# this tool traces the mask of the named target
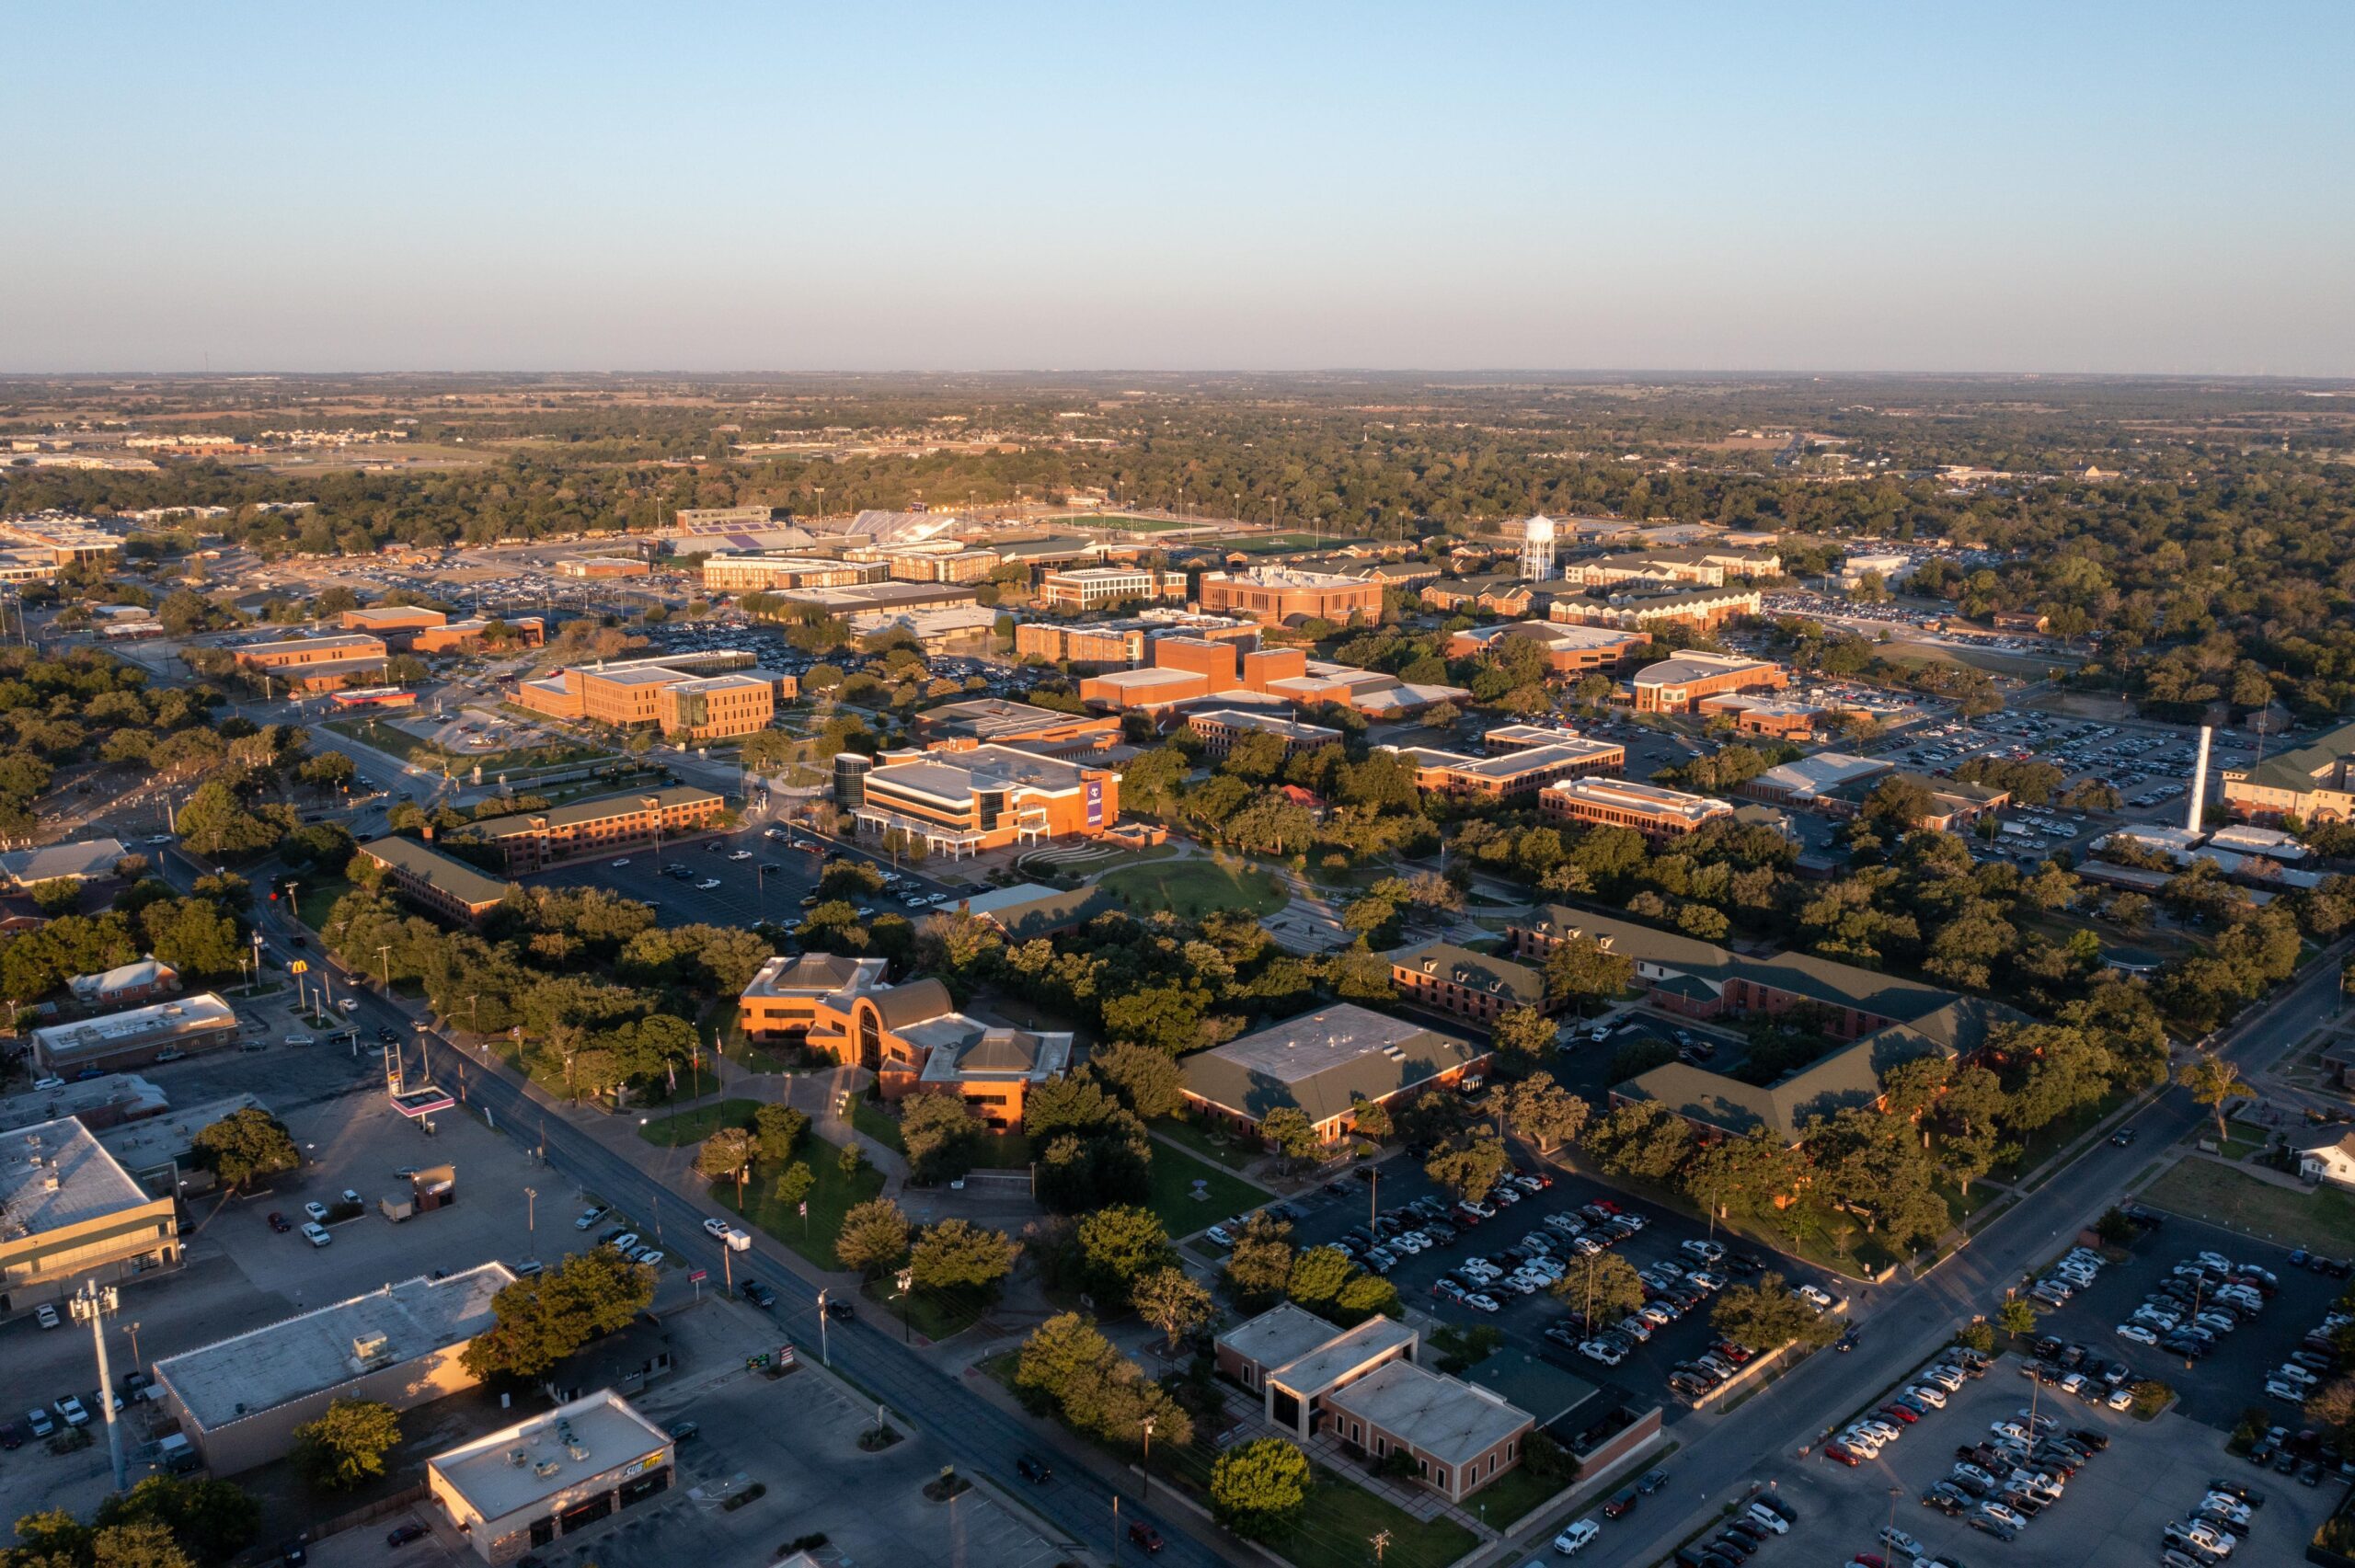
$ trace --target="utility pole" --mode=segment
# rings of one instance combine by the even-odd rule
[[[75,1320],[88,1322],[92,1332],[98,1379],[98,1394],[107,1427],[115,1492],[127,1491],[126,1461],[113,1397],[113,1389],[104,1335],[103,1318],[119,1307],[119,1293],[114,1287],[101,1287],[95,1281],[86,1281],[70,1301]]]
[[[1382,1562],[1387,1546],[1391,1541],[1391,1532],[1385,1529],[1368,1539],[1375,1552],[1378,1564]]]
[[[821,1361],[830,1370],[831,1365],[827,1331],[829,1291],[822,1288],[818,1294],[816,1300],[821,1342]]]

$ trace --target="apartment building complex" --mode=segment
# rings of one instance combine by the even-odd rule
[[[1257,647],[1259,631],[1257,624],[1231,617],[1201,615],[1162,607],[1125,619],[1088,623],[1045,620],[1020,623],[1015,632],[1017,656],[1100,668],[1131,668],[1149,663],[1151,642],[1163,635],[1178,635]]]
[[[722,826],[727,809],[723,795],[693,786],[675,785],[651,791],[622,793],[576,801],[539,811],[521,812],[480,819],[453,831],[452,841],[491,843],[500,849],[510,876],[526,874],[582,858],[629,852],[661,841],[672,841]]]
[[[1548,603],[1547,619],[1558,624],[1618,627],[1625,630],[1648,631],[1675,623],[1706,634],[1738,617],[1759,615],[1763,598],[1759,589],[1737,587],[1704,588],[1663,587],[1649,589],[1622,585],[1612,589],[1556,597]]]
[[[1548,819],[1629,829],[1655,841],[1683,837],[1721,818],[1729,819],[1735,808],[1724,801],[1626,779],[1575,778],[1546,786],[1538,795],[1539,812]]]
[[[1634,708],[1638,712],[1691,714],[1702,699],[1726,693],[1785,689],[1789,680],[1782,665],[1740,656],[1687,651],[1643,667],[1630,680]]]
[[[1059,569],[1044,575],[1035,595],[1042,605],[1071,611],[1093,610],[1109,605],[1143,601],[1184,600],[1188,589],[1184,572],[1156,571],[1142,567],[1107,567]]]
[[[491,877],[474,866],[419,841],[396,835],[360,843],[359,853],[381,868],[388,881],[404,894],[435,912],[459,923],[474,926],[501,903],[515,885]]]
[[[1358,614],[1369,621],[1378,618],[1383,603],[1383,583],[1333,575],[1267,567],[1227,572],[1205,573],[1201,578],[1198,601],[1204,612],[1232,612],[1269,624],[1285,624],[1313,619],[1342,624]]]
[[[1752,957],[1699,940],[1611,916],[1556,904],[1537,908],[1506,933],[1517,956],[1539,962],[1563,943],[1589,943],[1633,961],[1635,985],[1654,1007],[1702,1019],[1773,1015],[1804,1004],[1811,1009],[1824,1034],[1843,1046],[1770,1085],[1757,1086],[1682,1061],[1657,1068],[1611,1090],[1614,1104],[1646,1098],[1666,1104],[1706,1139],[1763,1131],[1795,1142],[1809,1122],[1844,1108],[1878,1104],[1882,1077],[1892,1066],[1925,1053],[1970,1059],[1984,1048],[1993,1029],[2028,1020],[2001,1003],[1805,955]]]
[[[1452,943],[1433,941],[1387,953],[1392,980],[1407,1001],[1480,1026],[1492,1026],[1504,1012],[1522,1007],[1551,1012],[1542,972],[1509,959],[1480,954]]]
[[[2250,764],[2224,767],[2221,772],[2223,802],[2242,820],[2274,823],[2292,816],[2308,822],[2346,820],[2355,817],[2355,776],[2350,776],[2350,763],[2355,763],[2355,723],[2326,732],[2307,744]]]

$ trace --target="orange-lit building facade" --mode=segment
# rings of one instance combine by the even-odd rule
[[[1734,808],[1729,802],[1624,779],[1576,778],[1547,786],[1538,794],[1540,814],[1552,820],[1630,829],[1655,841],[1683,837],[1720,818],[1731,818]]]
[[[1278,567],[1265,567],[1203,575],[1198,602],[1203,612],[1237,613],[1267,624],[1281,624],[1299,619],[1318,619],[1346,624],[1353,614],[1373,621],[1381,613],[1384,589],[1382,582]]]
[[[844,1064],[864,1067],[876,1074],[879,1090],[890,1101],[922,1093],[952,1093],[967,1103],[994,1131],[1019,1130],[1028,1092],[1069,1070],[1072,1035],[1025,1030],[986,1023],[960,1013],[940,981],[927,979],[891,987],[881,983],[883,961],[810,955],[769,959],[740,999],[740,1021],[748,1038],[761,1042],[797,1042]]]
[[[884,752],[845,785],[856,797],[843,800],[862,834],[899,831],[923,841],[934,853],[958,858],[989,849],[1103,834],[1119,820],[1119,772],[994,743],[962,747]]]
[[[453,841],[489,842],[501,849],[510,875],[520,875],[578,859],[624,852],[713,830],[722,824],[727,807],[722,795],[684,784],[649,792],[628,792],[574,802],[538,812],[522,812],[481,819],[453,831]]]
[[[1635,711],[1676,714],[1692,713],[1702,698],[1757,691],[1777,691],[1788,686],[1787,671],[1779,664],[1740,657],[1686,651],[1645,667],[1630,679]]]

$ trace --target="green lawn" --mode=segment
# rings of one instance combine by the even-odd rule
[[[989,1290],[934,1291],[920,1289],[913,1292],[907,1304],[909,1323],[916,1333],[936,1342],[949,1337],[980,1321],[995,1299],[995,1292]],[[899,1328],[902,1304],[896,1297],[895,1282],[889,1277],[866,1282],[861,1288],[879,1332]]]
[[[2301,1246],[2339,1253],[2355,1252],[2355,1196],[2326,1185],[2305,1193],[2280,1186],[2203,1158],[2183,1159],[2139,1195],[2142,1202],[2287,1246]]]
[[[853,1099],[850,1119],[855,1129],[904,1156],[905,1150],[897,1118],[874,1103],[859,1095]]]
[[[1170,531],[1192,525],[1178,519],[1141,517],[1128,514],[1109,513],[1088,517],[1076,517],[1070,521],[1084,522],[1087,525],[1134,532],[1155,532]]]
[[[1178,1117],[1168,1117],[1151,1123],[1151,1130],[1184,1146],[1200,1157],[1236,1172],[1243,1172],[1262,1156],[1263,1150],[1256,1144],[1225,1137],[1216,1137],[1195,1122]]]
[[[1503,1529],[1573,1482],[1566,1479],[1540,1477],[1527,1465],[1520,1465],[1480,1490],[1466,1505],[1467,1511],[1476,1514],[1492,1528]]]
[[[844,1214],[854,1205],[879,1196],[885,1181],[882,1173],[870,1166],[862,1168],[855,1178],[844,1178],[838,1165],[839,1148],[811,1133],[805,1137],[798,1159],[810,1169],[814,1181],[807,1197],[807,1219],[775,1196],[775,1183],[781,1168],[772,1162],[757,1162],[744,1189],[745,1217],[823,1269],[841,1268],[833,1250]],[[735,1207],[734,1184],[714,1184],[712,1198],[724,1207]]]
[[[316,879],[300,879],[296,891],[296,914],[300,922],[316,932],[322,929],[336,903],[353,889],[353,884],[339,876],[326,876],[315,873]]]
[[[1134,912],[1144,913],[1166,910],[1189,920],[1199,920],[1216,910],[1242,910],[1261,918],[1283,909],[1290,897],[1270,875],[1253,867],[1233,868],[1210,862],[1187,861],[1128,866],[1105,875],[1097,884]]]
[[[700,1106],[651,1119],[638,1129],[640,1138],[658,1146],[674,1148],[700,1142],[723,1127],[749,1127],[760,1103],[751,1099],[729,1098],[713,1104]]]
[[[1271,1196],[1259,1187],[1166,1143],[1156,1142],[1152,1152],[1151,1169],[1153,1191],[1149,1206],[1173,1237],[1186,1235],[1262,1204]],[[1206,1183],[1206,1198],[1197,1201],[1192,1196],[1195,1181]]]

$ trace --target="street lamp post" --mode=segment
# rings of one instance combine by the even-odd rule
[[[389,997],[390,990],[389,968],[389,944],[381,944],[378,950],[382,967],[384,990]]]
[[[535,1210],[536,1190],[529,1185],[523,1189],[527,1198],[527,1233],[535,1238]]]
[[[1150,1446],[1155,1425],[1154,1417],[1147,1415],[1141,1422],[1143,1442],[1142,1471],[1143,1474],[1143,1482],[1141,1490],[1141,1503],[1149,1501],[1150,1482]]]
[[[821,1288],[817,1297],[817,1307],[821,1343],[821,1363],[831,1368],[830,1350],[828,1343],[828,1317],[829,1291]]]
[[[896,1276],[897,1293],[902,1308],[903,1333],[903,1344],[912,1344],[912,1305],[910,1299],[913,1282],[913,1271],[902,1269]]]

